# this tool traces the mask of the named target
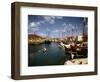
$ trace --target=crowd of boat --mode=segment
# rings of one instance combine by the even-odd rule
[[[79,58],[87,58],[88,55],[87,54],[88,51],[87,46],[88,45],[87,42],[83,42],[79,43],[78,44],[73,42],[69,44],[65,44],[62,42],[59,43],[59,47],[60,47],[64,48],[66,56],[67,55],[69,55],[68,59],[69,57],[69,61],[70,59]]]

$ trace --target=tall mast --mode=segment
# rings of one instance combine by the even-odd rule
[[[87,18],[84,18],[83,21],[83,41],[87,40],[86,39],[87,33]]]

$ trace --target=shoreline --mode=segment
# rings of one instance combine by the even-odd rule
[[[64,65],[79,65],[88,64],[88,58],[78,58],[74,59],[65,61]]]

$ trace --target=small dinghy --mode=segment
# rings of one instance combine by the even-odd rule
[[[47,48],[43,48],[43,52],[47,52]]]

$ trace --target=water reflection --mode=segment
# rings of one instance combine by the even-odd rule
[[[55,65],[63,65],[66,59],[65,50],[64,49],[59,47],[58,43],[54,42],[53,42],[49,44],[32,45],[29,45],[28,48],[28,66],[40,66]],[[44,52],[43,50],[45,47],[47,51]]]

